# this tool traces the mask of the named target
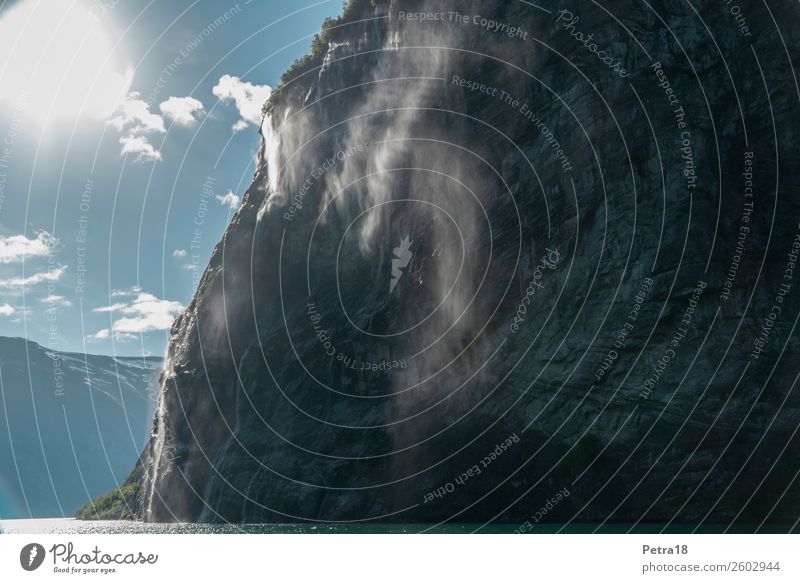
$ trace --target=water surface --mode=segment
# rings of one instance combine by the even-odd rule
[[[519,524],[495,524],[487,525],[463,523],[438,525],[434,524],[401,524],[379,523],[335,524],[291,524],[285,523],[249,524],[146,523],[130,521],[92,521],[58,518],[39,519],[0,520],[0,532],[11,534],[231,534],[405,534],[415,533],[462,534],[477,532],[484,534],[511,534],[518,528]],[[557,523],[535,525],[525,532],[536,534],[561,532],[579,534],[596,532],[610,533],[687,533],[695,530],[696,525],[672,524],[665,529],[663,524],[612,524],[608,525],[588,524],[572,524],[565,526]],[[697,531],[704,533],[723,532],[728,525],[703,525]],[[755,526],[742,525],[732,528],[728,532],[754,532]],[[779,528],[776,532],[787,532]]]

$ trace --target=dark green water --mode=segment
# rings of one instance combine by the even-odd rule
[[[11,534],[237,534],[247,533],[252,534],[411,534],[415,533],[460,534],[474,533],[489,534],[512,534],[519,528],[519,524],[448,524],[444,525],[422,524],[390,524],[386,523],[348,524],[159,524],[124,521],[86,521],[70,519],[27,519],[23,520],[0,520],[0,532]],[[543,524],[535,525],[525,533],[536,534],[561,532],[575,534],[601,533],[608,534],[637,533],[641,534],[660,533],[721,533],[726,531],[733,533],[752,533],[758,528],[754,525],[737,525],[730,528],[726,525],[703,525],[698,529],[696,525],[674,524],[666,527],[662,524],[642,524],[638,525],[622,524],[599,525],[595,524]],[[788,528],[764,526],[757,532],[787,532]]]

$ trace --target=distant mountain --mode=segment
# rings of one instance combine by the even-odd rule
[[[72,516],[81,505],[121,483],[135,463],[147,439],[154,408],[150,394],[157,386],[162,363],[162,358],[113,357],[53,351],[25,339],[0,337],[0,518]]]

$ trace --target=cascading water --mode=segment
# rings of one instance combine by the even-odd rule
[[[146,463],[143,481],[144,486],[145,500],[143,505],[145,520],[151,519],[153,515],[153,505],[156,498],[156,489],[162,470],[162,461],[167,448],[166,409],[166,396],[165,392],[168,380],[174,373],[171,360],[168,355],[166,359],[161,386],[161,392],[159,396],[154,421],[154,428],[149,446],[149,458]]]

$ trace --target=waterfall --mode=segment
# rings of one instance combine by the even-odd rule
[[[267,113],[263,119],[261,128],[262,142],[262,152],[259,161],[260,165],[266,165],[269,178],[269,187],[271,192],[278,192],[278,164],[279,142],[277,133],[273,127],[273,122],[271,114]]]
[[[155,430],[151,437],[152,441],[150,458],[146,475],[147,493],[145,518],[149,521],[153,517],[153,502],[162,458],[165,450],[166,438],[166,388],[168,380],[174,376],[171,360],[168,353],[165,365],[161,392],[158,402],[155,419]]]
[[[165,438],[164,405],[164,399],[163,394],[159,400],[159,404],[156,416],[156,430],[154,437],[152,458],[150,467],[151,475],[148,477],[150,482],[147,503],[146,515],[148,520],[152,517],[152,508],[157,480],[157,476],[161,458]]]

